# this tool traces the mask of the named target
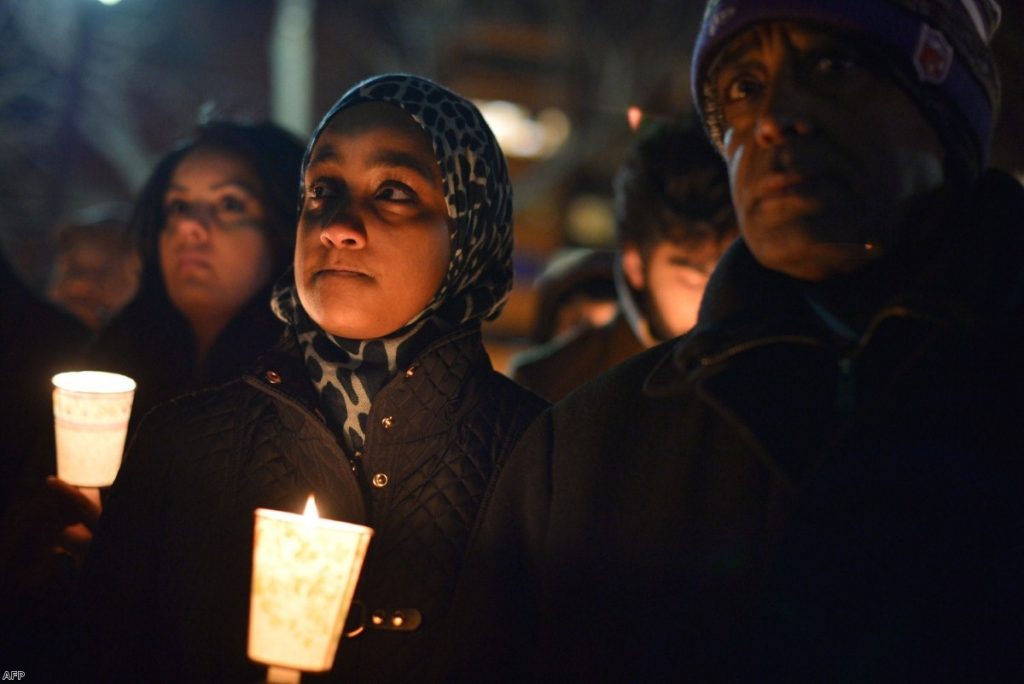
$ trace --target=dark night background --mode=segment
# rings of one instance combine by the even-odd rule
[[[571,135],[553,156],[543,159],[511,159],[516,196],[519,287],[501,326],[514,333],[523,329],[529,316],[528,281],[550,251],[563,244],[607,242],[610,178],[630,141],[626,109],[635,104],[654,116],[689,110],[688,59],[704,2],[646,2],[501,0],[484,4],[465,0],[369,0],[345,2],[338,0],[124,0],[110,7],[95,0],[0,0],[0,234],[5,250],[30,284],[39,288],[46,277],[54,225],[97,202],[129,201],[156,161],[175,141],[187,135],[198,118],[215,113],[251,119],[272,117],[271,45],[283,11],[298,4],[312,9],[310,38],[293,35],[288,40],[308,48],[313,57],[311,113],[314,120],[352,83],[374,73],[403,69],[432,77],[472,98],[512,100],[534,113],[551,106],[562,110],[571,122]],[[994,165],[1024,173],[1024,2],[1005,0],[1003,26],[995,41],[1004,79],[1003,116],[994,149]]]

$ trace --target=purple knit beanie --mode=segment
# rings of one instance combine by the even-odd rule
[[[897,82],[905,88],[937,130],[948,151],[953,166],[973,178],[987,165],[990,144],[1001,95],[999,76],[989,44],[1002,16],[997,0],[709,0],[692,58],[691,86],[693,96],[712,140],[721,148],[723,130],[720,109],[710,85],[709,70],[718,52],[730,39],[757,24],[786,19],[836,29],[855,36],[879,49]]]

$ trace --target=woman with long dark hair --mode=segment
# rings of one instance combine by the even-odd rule
[[[302,155],[302,145],[290,134],[275,125],[214,122],[200,126],[194,138],[171,152],[158,164],[138,197],[130,226],[139,243],[144,259],[139,295],[101,332],[89,356],[92,367],[128,374],[138,382],[132,416],[134,425],[149,408],[178,394],[227,381],[241,374],[280,335],[281,325],[269,309],[272,282],[290,265],[294,242],[296,179]]]

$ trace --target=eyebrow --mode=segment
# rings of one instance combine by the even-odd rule
[[[735,41],[731,45],[727,45],[713,62],[709,69],[709,74],[713,77],[724,68],[734,66],[736,62],[750,53],[756,50],[762,41],[757,31],[751,31],[747,35],[740,38]]]
[[[259,194],[252,184],[240,179],[229,179],[223,182],[218,183],[210,187],[211,190],[219,190],[231,187],[239,189],[254,197],[259,197]],[[188,192],[188,188],[184,186],[172,183],[168,187],[168,191]]]
[[[436,183],[438,179],[437,164],[425,165],[418,156],[397,150],[381,149],[369,157],[367,168],[385,167],[390,168],[406,168],[411,170],[431,184]],[[320,147],[310,161],[309,168],[326,162],[339,160],[342,156],[336,147],[328,143]]]

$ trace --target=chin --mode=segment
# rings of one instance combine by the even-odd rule
[[[356,320],[349,316],[339,317],[321,317],[310,314],[312,319],[325,331],[334,336],[340,338],[354,340],[366,340],[379,338],[385,336],[398,327],[396,326],[391,329],[374,321]]]
[[[881,253],[879,249],[857,244],[815,244],[796,254],[780,254],[760,256],[755,252],[754,256],[762,266],[800,280],[811,282],[822,282],[835,278],[849,275],[863,268],[876,260]]]
[[[820,282],[854,273],[880,257],[884,250],[877,242],[869,243],[866,238],[855,230],[843,230],[844,226],[837,226],[837,221],[804,221],[797,224],[776,225],[773,229],[746,231],[744,238],[756,260],[764,267],[798,279],[813,282]]]

